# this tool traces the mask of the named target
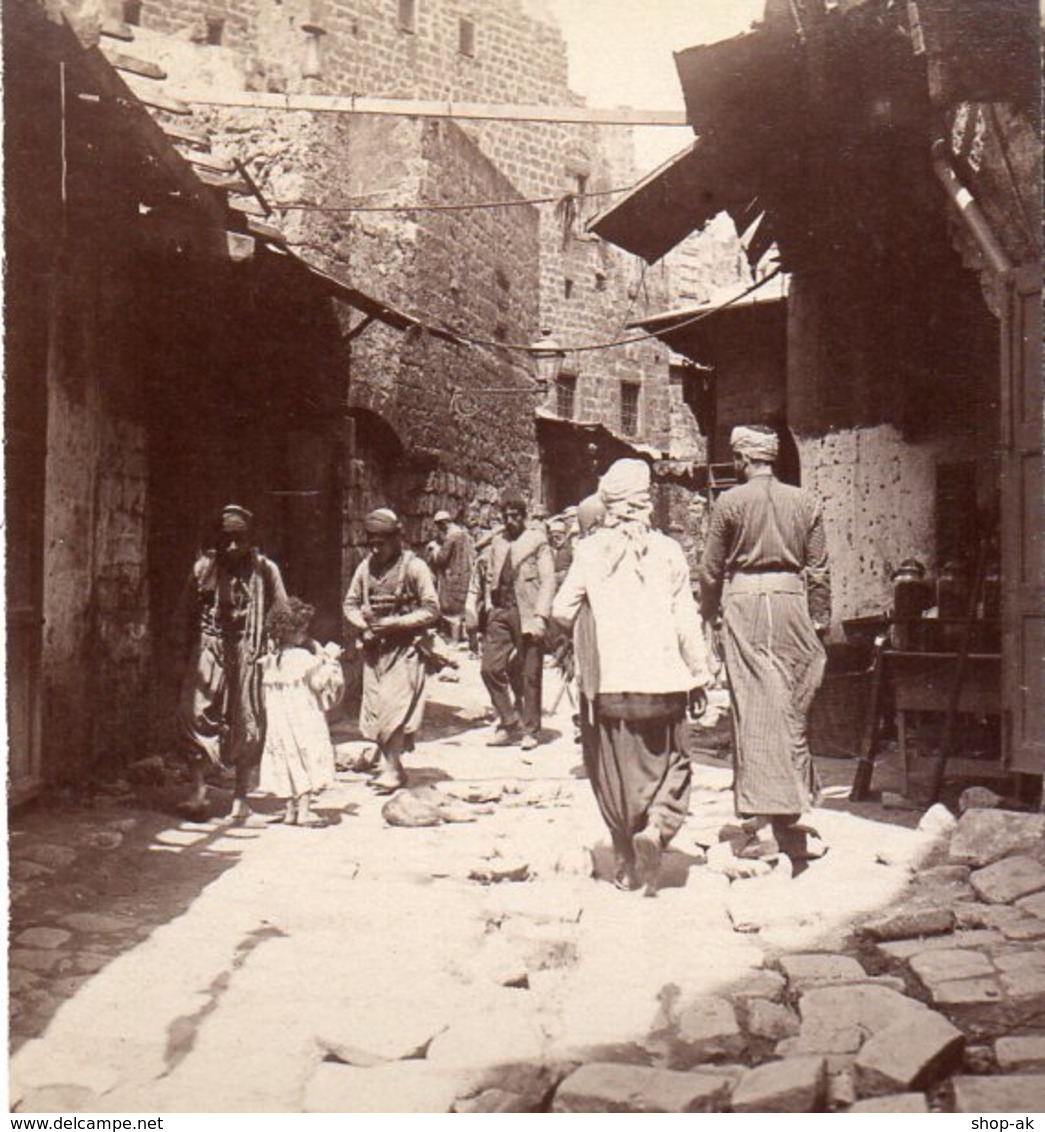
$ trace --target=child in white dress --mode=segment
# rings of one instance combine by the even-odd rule
[[[344,685],[340,661],[341,649],[335,645],[321,646],[307,635],[315,609],[294,596],[272,610],[266,623],[277,650],[262,657],[262,685],[266,718],[266,732],[260,771],[259,790],[286,799],[285,812],[274,820],[290,825],[318,827],[328,824],[311,810],[316,793],[334,781],[334,754],[325,714],[340,700]]]

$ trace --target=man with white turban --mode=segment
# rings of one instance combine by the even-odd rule
[[[651,527],[650,466],[642,460],[619,460],[603,475],[598,492],[606,510],[601,526],[576,545],[574,559],[553,605],[553,616],[564,625],[572,624],[586,601],[591,610],[598,661],[594,694],[594,743],[588,769],[596,799],[611,834],[616,862],[615,883],[621,888],[655,892],[662,853],[687,816],[692,772],[682,741],[685,713],[700,714],[706,705],[707,662],[697,609],[690,589],[688,565],[680,545]]]
[[[364,522],[370,552],[356,570],[342,607],[349,626],[357,632],[363,660],[363,692],[359,727],[364,737],[376,742],[380,756],[380,774],[371,784],[380,793],[390,793],[407,783],[401,756],[414,748],[414,738],[424,715],[426,666],[422,646],[439,620],[440,608],[434,581],[427,563],[402,546],[400,519],[389,508],[379,508],[368,515]]]
[[[741,484],[722,494],[714,506],[700,573],[703,614],[711,624],[721,623],[726,668],[733,705],[735,741],[735,803],[738,816],[751,819],[765,846],[772,844],[766,827],[771,827],[776,846],[797,863],[809,855],[805,828],[798,824],[802,814],[818,801],[818,783],[807,739],[807,719],[812,700],[823,679],[826,656],[821,640],[830,624],[830,576],[820,505],[810,493],[780,482],[772,472],[779,441],[772,429],[753,426],[735,428],[730,439]]]

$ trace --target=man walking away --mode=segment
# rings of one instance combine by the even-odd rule
[[[688,814],[692,770],[683,745],[683,724],[688,709],[693,717],[704,712],[709,675],[697,608],[690,588],[688,567],[681,547],[666,535],[651,529],[650,466],[643,460],[621,460],[612,465],[598,485],[607,512],[602,527],[577,543],[573,562],[552,608],[557,621],[571,626],[587,601],[594,621],[598,676],[594,715],[597,742],[589,772],[597,803],[611,833],[616,863],[615,884],[626,891],[645,886],[647,894],[655,894],[662,854]]]
[[[807,736],[808,711],[824,674],[826,656],[821,640],[830,624],[830,582],[826,544],[819,504],[809,493],[777,481],[773,471],[779,440],[771,429],[753,426],[734,428],[731,438],[737,472],[744,482],[723,494],[715,505],[700,573],[703,613],[713,625],[721,621],[727,675],[732,698],[736,746],[734,792],[738,817],[754,819],[768,852],[777,847],[797,864],[813,854],[799,817],[818,801],[819,788]],[[776,846],[765,836],[770,825]]]
[[[380,507],[364,519],[370,552],[354,573],[343,607],[346,620],[357,633],[363,660],[363,692],[360,719],[361,734],[378,744],[381,774],[370,784],[380,793],[390,793],[407,783],[401,756],[412,749],[424,712],[426,638],[439,619],[438,599],[431,573],[424,561],[403,547],[400,521],[393,511]]]
[[[532,750],[538,745],[541,720],[541,688],[544,644],[555,586],[552,553],[543,529],[527,526],[527,503],[520,493],[508,489],[501,498],[503,529],[495,534],[476,565],[468,598],[467,620],[472,624],[484,624],[481,672],[498,717],[498,725],[488,745],[498,747],[519,744],[523,750]]]
[[[448,511],[440,510],[434,517],[437,534],[436,539],[429,549],[429,563],[435,577],[443,626],[448,640],[456,645],[464,639],[464,609],[473,569],[474,553],[472,538],[464,528],[453,521]]]

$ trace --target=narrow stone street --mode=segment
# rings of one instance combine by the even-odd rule
[[[549,743],[531,754],[485,748],[484,699],[475,663],[463,660],[460,683],[433,681],[424,740],[410,760],[418,812],[437,800],[441,824],[413,829],[388,825],[362,774],[345,770],[321,804],[328,829],[178,824],[128,789],[94,796],[92,804],[26,812],[12,822],[12,1107],[22,1111],[819,1111],[1038,1111],[1045,1102],[1045,817],[972,809],[958,822],[940,806],[927,813],[845,803],[853,763],[825,763],[827,801],[816,822],[831,851],[797,878],[763,864],[763,875],[743,876],[729,840],[732,813],[729,764],[698,754],[691,816],[667,858],[657,897],[621,893],[607,882],[607,841],[574,745],[567,699],[548,722]],[[547,699],[554,699],[559,677],[548,672]]]

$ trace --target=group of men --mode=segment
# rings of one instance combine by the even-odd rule
[[[825,668],[824,636],[830,622],[830,582],[820,508],[810,494],[782,483],[772,474],[779,443],[772,430],[754,426],[734,429],[731,440],[740,485],[722,494],[714,506],[699,574],[700,606],[692,593],[689,568],[679,543],[652,528],[650,465],[640,460],[619,460],[602,476],[597,493],[577,506],[578,537],[565,557],[552,548],[545,524],[529,522],[526,498],[512,490],[501,496],[502,525],[477,548],[445,511],[436,516],[440,536],[428,549],[428,562],[405,547],[400,520],[383,507],[365,518],[369,553],[356,570],[344,602],[345,621],[356,637],[363,664],[362,734],[377,745],[381,762],[372,786],[389,793],[406,784],[404,760],[420,727],[433,632],[443,618],[456,640],[464,629],[482,637],[481,673],[497,718],[488,745],[533,751],[540,743],[542,669],[551,632],[571,635],[584,763],[615,851],[615,884],[624,889],[655,890],[662,854],[688,814],[692,772],[684,738],[686,718],[703,714],[710,675],[707,641],[711,636],[724,660],[733,707],[736,811],[749,830],[751,855],[784,854],[797,864],[813,854],[803,817],[817,800],[816,776],[807,738],[807,715]],[[277,567],[256,549],[247,512],[232,506],[223,511],[214,549],[201,557],[193,572],[197,641],[179,712],[185,745],[197,756],[196,808],[204,802],[203,764],[224,759],[237,768],[233,816],[243,818],[262,717],[253,681],[266,608],[286,598]]]

